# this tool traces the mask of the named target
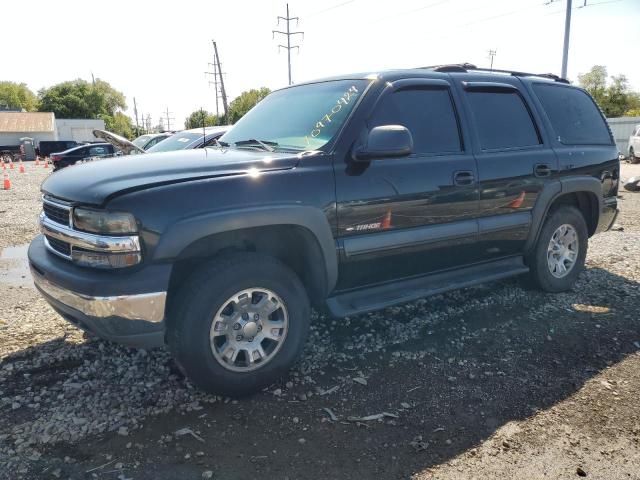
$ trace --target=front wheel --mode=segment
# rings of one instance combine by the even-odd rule
[[[208,392],[231,396],[239,396],[253,393],[272,383],[286,373],[300,355],[308,334],[310,321],[310,304],[304,287],[294,272],[275,258],[249,252],[244,252],[220,258],[202,266],[184,283],[171,308],[167,336],[167,341],[177,363],[198,387]]]
[[[632,146],[629,150],[628,162],[632,164],[634,164],[640,162],[640,157],[637,157],[633,148]]]
[[[529,259],[530,277],[534,284],[541,289],[548,292],[562,292],[572,288],[579,274],[584,267],[588,243],[588,233],[586,223],[583,216],[575,207],[567,206],[562,206],[548,215],[541,230],[534,250]]]

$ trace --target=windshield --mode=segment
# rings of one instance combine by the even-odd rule
[[[262,147],[266,144],[276,149],[290,149],[302,151],[318,150],[332,140],[338,133],[359,98],[363,93],[369,81],[365,80],[339,80],[304,85],[283,89],[268,95],[235,124],[233,128],[219,140],[232,147],[251,148]]]
[[[162,152],[179,150],[187,148],[196,140],[203,137],[202,133],[186,132],[181,132],[173,135],[152,146],[146,151],[150,153],[155,152]]]
[[[144,147],[151,137],[150,135],[143,135],[139,137],[138,137],[132,141],[133,144],[138,147],[144,149]]]

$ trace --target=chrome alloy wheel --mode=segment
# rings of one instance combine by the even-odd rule
[[[551,274],[557,278],[562,278],[569,274],[575,265],[579,251],[579,242],[578,235],[574,227],[568,224],[563,224],[556,229],[550,240],[547,253],[548,267]]]
[[[288,329],[288,315],[286,306],[279,296],[269,289],[256,287],[238,292],[226,300],[213,319],[210,331],[210,343],[213,355],[220,364],[227,369],[237,372],[248,372],[262,367],[275,357],[284,343]]]

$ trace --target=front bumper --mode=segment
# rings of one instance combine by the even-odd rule
[[[126,345],[147,348],[164,345],[165,321],[165,307],[170,270],[170,265],[156,265],[136,269],[130,272],[107,272],[79,267],[48,252],[45,246],[44,239],[40,234],[31,244],[28,252],[29,262],[35,286],[58,313],[73,324],[102,338]]]

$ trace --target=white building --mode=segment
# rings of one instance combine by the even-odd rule
[[[89,141],[96,141],[97,139],[92,132],[95,128],[105,130],[105,124],[103,120],[95,119],[56,119],[53,112],[16,112],[0,111],[0,145],[7,146],[16,146],[20,144],[20,138],[29,137],[33,139],[36,146],[42,141],[73,140],[78,142]]]

